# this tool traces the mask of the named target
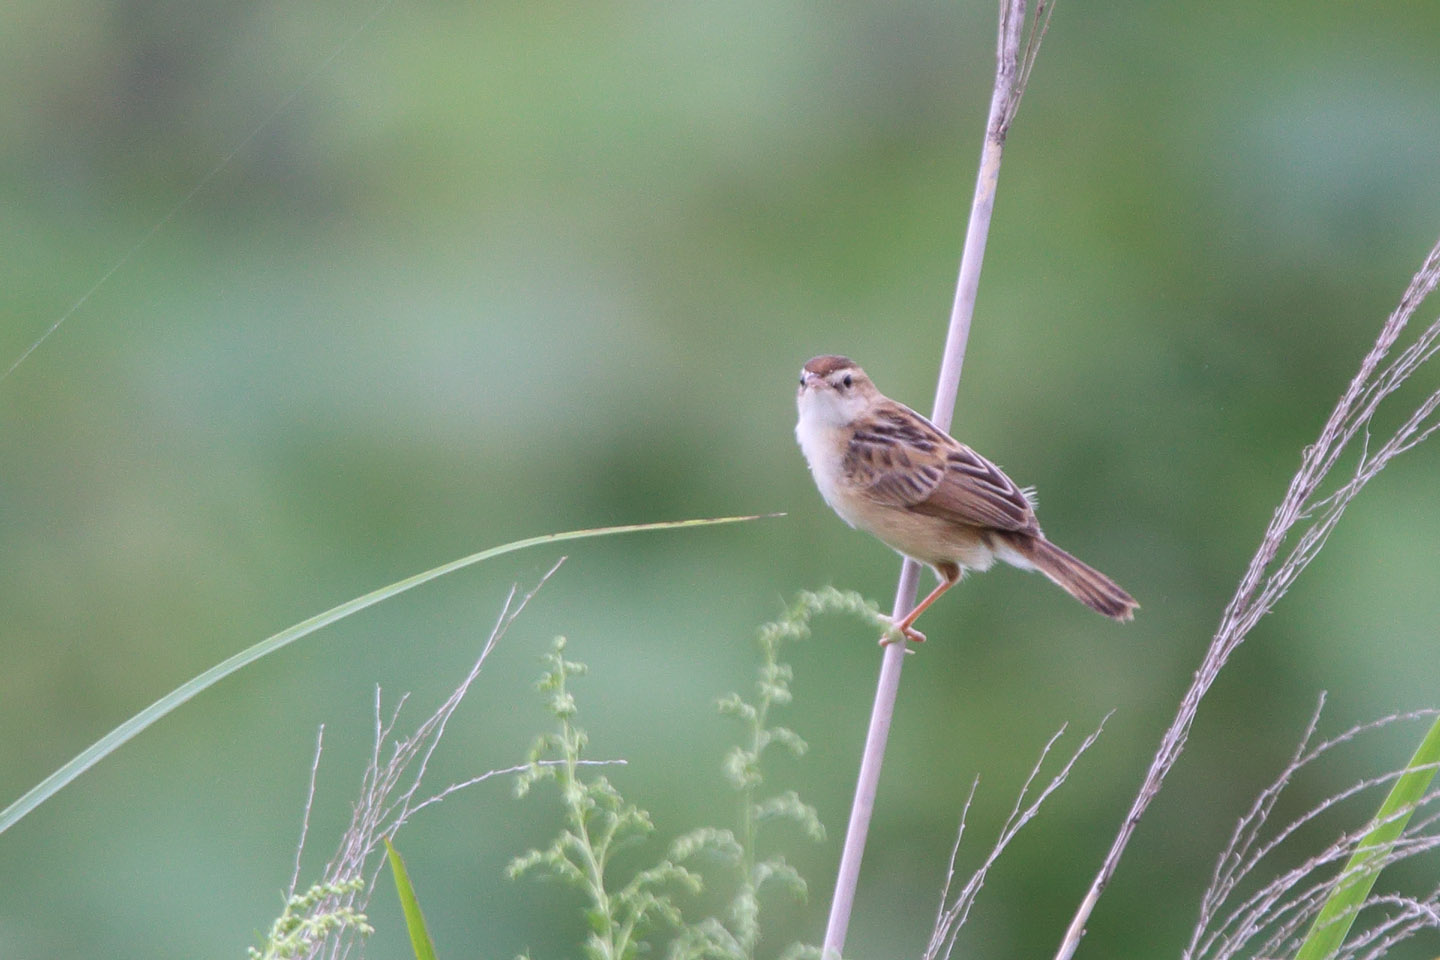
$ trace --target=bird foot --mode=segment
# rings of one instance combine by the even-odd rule
[[[926,635],[912,627],[900,627],[892,622],[890,627],[879,641],[879,645],[883,647],[900,640],[902,633],[906,640],[915,643],[922,643],[926,641]]]

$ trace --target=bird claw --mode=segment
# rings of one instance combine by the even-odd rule
[[[926,641],[926,635],[912,627],[899,628],[892,622],[889,628],[879,641],[879,645],[883,647],[895,642],[898,642],[902,633],[905,639],[914,643],[922,643]]]

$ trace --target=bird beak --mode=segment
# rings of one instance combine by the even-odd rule
[[[802,371],[801,378],[801,389],[807,389],[811,387],[822,379],[819,375],[809,371]]]

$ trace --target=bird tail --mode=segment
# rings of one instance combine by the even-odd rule
[[[1016,537],[1008,538],[1013,549],[1043,574],[1082,603],[1101,614],[1119,621],[1130,621],[1139,605],[1130,595],[1111,579],[1042,537]]]

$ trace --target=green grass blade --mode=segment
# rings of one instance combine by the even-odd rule
[[[387,836],[384,840],[389,862],[391,866],[399,898],[416,960],[436,960],[436,953],[402,858]]]
[[[1406,772],[1398,779],[1376,814],[1374,827],[1361,842],[1340,875],[1346,879],[1331,892],[1296,955],[1294,960],[1326,960],[1340,949],[1360,908],[1368,897],[1393,847],[1434,778],[1440,758],[1440,718],[1437,718],[1409,763]]]
[[[109,732],[0,812],[0,835],[84,772],[165,715],[225,677],[311,633],[351,615],[442,576],[486,560],[528,548],[577,540],[634,532],[668,530],[731,523],[782,515],[772,514],[624,525],[562,532],[515,541],[466,556],[380,588],[296,624],[228,658],[175,689]]]

